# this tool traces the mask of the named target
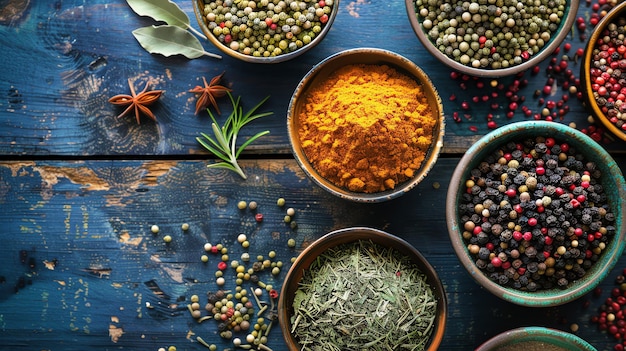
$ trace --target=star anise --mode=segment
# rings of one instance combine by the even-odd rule
[[[196,107],[195,114],[197,115],[201,110],[209,108],[209,106],[213,106],[218,114],[221,114],[215,98],[224,96],[227,92],[231,92],[232,90],[224,86],[218,84],[224,74],[223,73],[211,79],[210,83],[207,83],[206,79],[202,77],[204,83],[204,87],[198,86],[188,91],[192,93],[201,94],[196,103]]]
[[[155,90],[147,91],[151,82],[147,82],[143,90],[138,94],[136,94],[134,87],[129,78],[128,82],[130,89],[132,95],[121,94],[112,97],[108,100],[111,104],[123,106],[128,106],[121,114],[117,116],[119,118],[125,115],[134,109],[136,120],[139,125],[140,123],[140,114],[144,114],[156,122],[156,118],[147,106],[158,100],[163,92],[162,90]]]

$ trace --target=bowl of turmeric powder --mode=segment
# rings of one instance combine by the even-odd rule
[[[444,118],[441,99],[433,83],[423,70],[410,60],[394,52],[375,48],[357,48],[343,51],[330,56],[312,68],[302,79],[295,89],[288,107],[287,119],[288,133],[294,157],[307,176],[324,189],[339,197],[357,202],[373,203],[391,200],[411,190],[425,178],[435,163],[443,146]]]

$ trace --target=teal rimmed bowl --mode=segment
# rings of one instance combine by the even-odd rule
[[[476,282],[495,295],[507,301],[520,305],[534,307],[543,307],[561,305],[576,299],[591,291],[606,277],[623,252],[626,233],[626,206],[624,202],[626,198],[626,183],[619,167],[607,151],[589,137],[576,129],[556,122],[536,121],[528,121],[510,124],[499,128],[484,136],[468,149],[453,172],[446,198],[446,215],[448,230],[453,248],[461,263]],[[567,287],[530,291],[503,286],[492,280],[476,265],[474,256],[469,252],[468,245],[463,237],[464,227],[461,223],[460,205],[462,194],[465,190],[465,181],[470,178],[470,171],[475,168],[489,155],[508,142],[518,141],[524,138],[538,136],[553,137],[558,140],[568,143],[582,154],[586,160],[595,162],[602,175],[602,184],[609,205],[615,216],[615,234],[608,243],[597,261],[591,265],[582,278],[570,282]]]
[[[493,337],[478,347],[475,351],[480,351],[523,350],[532,351],[536,349],[547,350],[578,351],[597,351],[594,347],[576,335],[555,329],[542,327],[522,327],[506,331]]]

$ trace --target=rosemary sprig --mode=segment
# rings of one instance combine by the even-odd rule
[[[269,96],[265,98],[245,114],[240,104],[240,96],[235,100],[231,94],[227,93],[233,106],[233,110],[221,128],[215,117],[209,109],[207,109],[210,116],[213,121],[211,125],[213,130],[214,138],[205,133],[201,133],[203,138],[197,137],[196,139],[201,145],[223,161],[207,165],[210,168],[218,168],[227,169],[235,172],[240,175],[243,179],[248,179],[238,163],[238,158],[241,152],[250,144],[260,137],[270,133],[266,130],[258,133],[250,138],[237,148],[237,137],[241,128],[253,120],[263,117],[271,115],[272,112],[259,113],[255,114],[255,111],[265,102],[269,99]]]

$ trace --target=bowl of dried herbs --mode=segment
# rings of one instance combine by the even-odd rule
[[[447,302],[443,286],[435,270],[415,247],[397,236],[375,229],[363,227],[353,227],[330,232],[308,246],[296,259],[285,278],[278,304],[279,325],[290,351],[305,350],[437,350],[443,338],[447,314]]]

